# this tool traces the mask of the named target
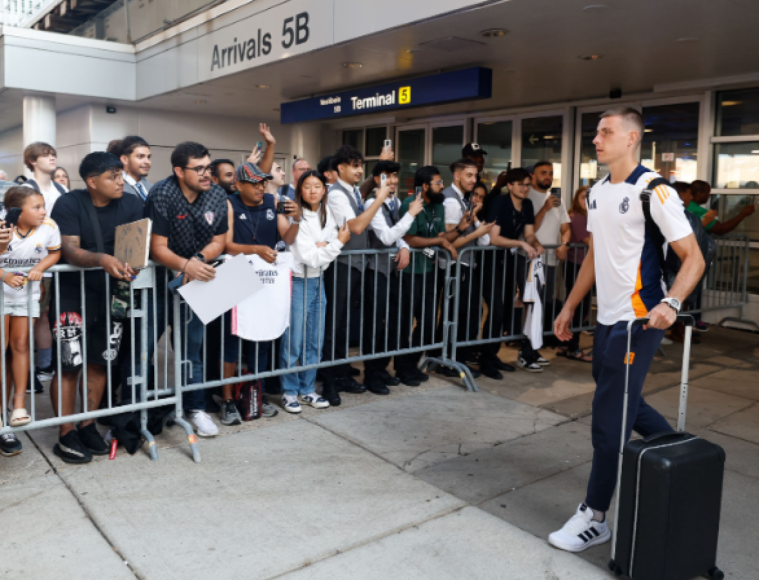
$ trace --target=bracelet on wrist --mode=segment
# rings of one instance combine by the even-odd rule
[[[191,257],[189,258],[188,258],[184,265],[182,269],[182,274],[185,274],[187,266],[191,260],[193,258]]]

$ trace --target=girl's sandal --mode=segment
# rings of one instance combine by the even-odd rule
[[[568,359],[582,362],[591,363],[593,362],[592,355],[582,351],[583,350],[579,350],[574,352],[568,352],[567,357]]]
[[[13,427],[18,427],[26,425],[30,423],[32,419],[25,408],[13,409],[11,417],[10,425]]]

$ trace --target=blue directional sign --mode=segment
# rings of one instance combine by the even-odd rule
[[[338,92],[316,97],[281,104],[281,124],[338,118],[349,116],[462,101],[492,98],[492,69],[480,67],[473,67],[466,69],[389,83],[377,86]]]

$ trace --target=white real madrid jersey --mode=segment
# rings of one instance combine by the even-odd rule
[[[659,176],[640,164],[624,182],[613,185],[607,176],[602,182],[595,184],[588,193],[588,231],[592,233],[598,307],[598,323],[609,325],[645,316],[666,295],[654,240],[647,233],[640,194],[648,183]],[[674,189],[661,184],[654,191],[650,204],[652,218],[659,227],[666,242],[673,242],[686,237],[693,232],[685,215],[683,203]]]
[[[0,268],[7,272],[14,272],[14,268],[25,268],[34,266],[47,256],[49,251],[61,250],[61,240],[60,231],[56,223],[51,219],[45,219],[42,225],[33,229],[25,236],[20,236],[18,230],[14,228],[12,239],[6,251],[0,255]],[[17,289],[4,284],[4,303],[25,303],[28,299],[27,284]],[[40,295],[39,282],[34,282],[32,290],[34,294],[33,301],[39,301]]]

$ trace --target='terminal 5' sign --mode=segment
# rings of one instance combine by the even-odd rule
[[[492,70],[480,66],[466,69],[375,86],[334,93],[320,97],[317,97],[281,104],[281,120],[282,124],[319,120],[405,108],[470,100],[492,98]]]

